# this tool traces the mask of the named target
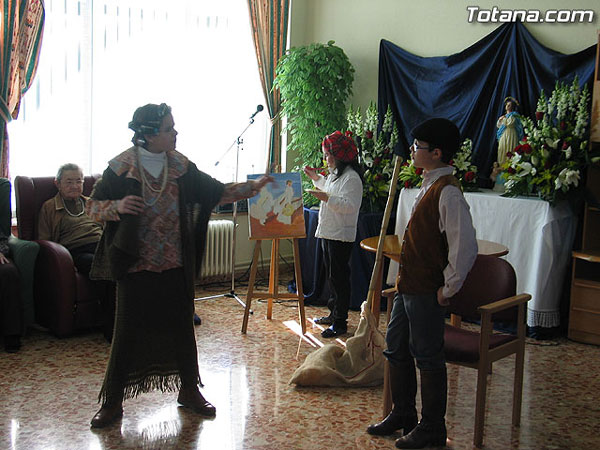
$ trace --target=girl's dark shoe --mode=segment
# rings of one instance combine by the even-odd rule
[[[347,333],[347,327],[343,326],[337,326],[334,324],[329,327],[322,332],[321,335],[324,338],[330,338],[340,336]]]
[[[313,319],[314,324],[329,325],[333,324],[333,318],[330,314],[329,316],[324,316],[320,318],[317,318]]]

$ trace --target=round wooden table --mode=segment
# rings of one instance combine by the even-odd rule
[[[478,247],[478,254],[488,255],[500,257],[508,254],[509,250],[505,245],[487,240],[477,239]],[[384,240],[383,255],[393,260],[398,262],[401,251],[401,247],[400,236],[396,235],[386,235]],[[379,240],[379,235],[362,240],[360,243],[361,248],[374,253],[376,252]]]
[[[509,251],[508,247],[502,244],[477,238],[478,250],[478,254],[494,256],[500,257],[506,255]],[[399,259],[401,252],[401,237],[397,235],[386,235],[383,247],[383,256],[384,256],[399,263]],[[360,247],[370,252],[376,253],[379,240],[379,236],[375,236],[364,239],[360,242]],[[373,297],[372,308],[377,324],[379,319],[380,301],[381,293],[378,289]],[[381,286],[383,282],[383,264],[378,273],[374,274],[377,278],[377,286]]]

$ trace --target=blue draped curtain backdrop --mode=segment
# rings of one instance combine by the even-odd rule
[[[549,96],[557,80],[571,83],[577,75],[582,86],[588,84],[590,89],[594,71],[595,44],[577,53],[566,55],[550,49],[539,43],[520,22],[504,24],[471,46],[457,54],[439,57],[421,57],[410,53],[385,39],[380,42],[378,97],[379,112],[382,116],[390,105],[397,121],[401,137],[396,152],[407,158],[411,128],[430,117],[444,117],[454,121],[461,131],[463,138],[471,138],[473,142],[472,162],[478,167],[480,176],[488,175],[497,153],[496,130],[496,119],[504,113],[503,99],[510,95],[518,99],[522,115],[533,117],[541,89]]]

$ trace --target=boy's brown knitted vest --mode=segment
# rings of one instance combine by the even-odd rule
[[[446,234],[440,232],[439,225],[440,218],[439,209],[439,199],[443,188],[450,184],[461,188],[459,181],[453,175],[445,175],[435,181],[420,201],[407,225],[403,238],[399,274],[396,287],[400,293],[413,294],[435,293],[444,283],[443,269],[448,265],[448,247]]]

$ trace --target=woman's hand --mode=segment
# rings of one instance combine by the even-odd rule
[[[311,195],[312,195],[321,201],[326,202],[327,202],[329,198],[328,194],[324,191],[318,190],[312,190],[310,191]]]
[[[306,175],[310,178],[315,181],[318,180],[317,169],[306,166],[305,166],[303,170]]]
[[[251,187],[252,192],[252,196],[253,196],[257,195],[260,191],[266,184],[274,182],[274,178],[272,176],[268,175],[263,175],[258,179],[253,181],[253,183]]]
[[[124,214],[139,215],[144,209],[144,203],[142,197],[134,195],[129,195],[118,201],[117,210],[119,214]]]

